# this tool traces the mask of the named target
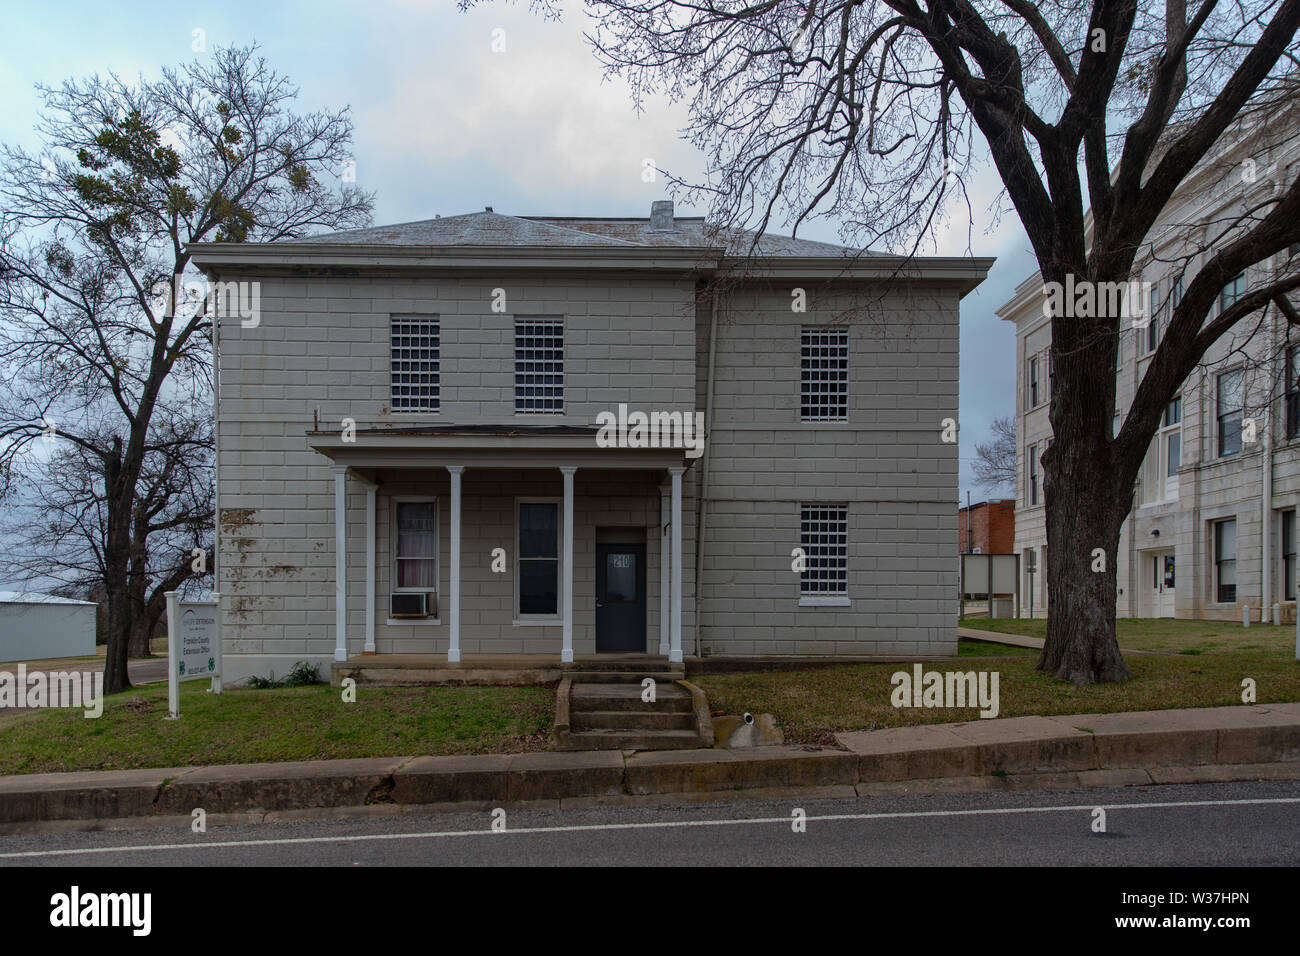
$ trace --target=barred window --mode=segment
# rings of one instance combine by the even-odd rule
[[[564,362],[563,319],[515,319],[515,412],[520,413],[562,413],[564,409]]]
[[[847,595],[847,505],[802,505],[801,510],[801,546],[805,560],[804,569],[801,575],[801,594],[813,596]]]
[[[801,420],[806,421],[842,421],[848,418],[848,329],[803,328],[801,335]]]
[[[438,317],[394,317],[390,321],[390,403],[393,412],[416,411],[438,411],[440,402],[440,326]]]

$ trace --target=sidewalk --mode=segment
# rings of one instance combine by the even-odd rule
[[[1041,650],[1045,642],[1044,638],[1038,638],[977,629],[958,627],[958,638],[984,641],[988,643],[1000,644]],[[1121,652],[1126,655],[1149,656],[1170,656],[1165,652],[1131,650],[1121,648]]]
[[[65,829],[108,820],[186,822],[197,807],[212,815],[267,820],[330,810],[340,813],[489,809],[499,805],[547,801],[556,806],[726,799],[740,792],[753,796],[795,795],[856,796],[870,793],[1078,787],[1249,779],[1300,779],[1300,703],[1053,717],[1021,717],[837,734],[841,749],[801,746],[637,752],[553,752],[475,756],[431,756],[9,776],[0,778],[0,833],[66,821]]]

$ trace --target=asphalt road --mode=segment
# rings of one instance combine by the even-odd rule
[[[752,866],[792,864],[821,866],[942,865],[1252,866],[1300,864],[1300,781],[826,800],[547,811],[507,811],[504,832],[492,832],[492,815],[485,812],[213,827],[204,835],[185,828],[0,837],[0,866],[282,866],[519,865]],[[794,832],[792,812],[797,805],[807,813],[806,832]],[[1106,832],[1093,832],[1096,807],[1106,809]]]

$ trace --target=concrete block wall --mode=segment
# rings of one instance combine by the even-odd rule
[[[245,329],[235,317],[221,321],[220,484],[222,538],[218,560],[227,671],[232,681],[256,673],[283,673],[298,659],[327,664],[334,650],[334,480],[329,461],[308,447],[308,431],[340,428],[343,418],[354,418],[358,428],[434,424],[596,424],[596,415],[626,401],[632,408],[690,411],[694,409],[696,357],[694,283],[688,280],[616,278],[518,281],[456,279],[263,277],[260,324]],[[515,315],[565,317],[565,412],[561,415],[514,414],[513,333]],[[389,407],[390,321],[394,314],[440,315],[441,405],[439,412],[393,413]],[[579,470],[576,487],[575,589],[591,571],[582,551],[597,525],[624,525],[631,519],[658,528],[659,478],[603,479]],[[559,648],[559,627],[514,627],[493,609],[498,596],[462,592],[462,648],[466,653]],[[348,651],[360,652],[364,637],[364,487],[348,481]],[[377,612],[386,618],[375,634],[380,649],[447,648],[446,624],[428,629],[387,625],[387,505],[382,494],[378,511]],[[502,528],[500,514],[513,515],[512,493],[503,486],[476,499],[475,482],[488,472],[466,471],[463,523],[467,562],[478,518],[491,539],[513,540],[513,526]],[[684,521],[683,645],[693,642],[694,519]],[[647,586],[658,587],[658,538],[647,534]],[[575,647],[580,654],[591,637],[580,602],[575,607]],[[427,475],[446,518],[446,472]],[[555,497],[562,494],[558,469],[550,479],[525,484],[533,496],[553,480]],[[508,313],[491,312],[492,289],[505,288]],[[658,597],[648,600],[648,633],[657,636]],[[463,588],[485,588],[467,563]],[[693,514],[688,481],[684,513]]]
[[[954,652],[957,603],[957,559],[950,546],[956,535],[957,445],[941,442],[941,420],[957,416],[957,294],[931,290],[862,292],[833,285],[809,289],[809,311],[792,313],[789,288],[750,288],[731,295],[719,319],[713,423],[709,443],[709,497],[700,615],[702,640],[708,652],[719,654],[900,654]],[[800,503],[847,503],[849,511],[849,607],[800,606],[800,576],[791,569],[791,550],[799,545]],[[800,328],[847,323],[850,347],[849,417],[845,423],[800,422]]]
[[[336,429],[348,417],[360,428],[414,424],[555,423],[590,425],[621,402],[645,410],[704,410],[705,396],[697,378],[707,367],[709,309],[696,307],[693,280],[621,278],[546,280],[270,277],[263,279],[261,323],[254,329],[221,322],[220,482],[222,537],[219,565],[228,677],[285,670],[300,658],[328,664],[334,653],[334,478],[329,461],[309,448],[307,431]],[[864,289],[832,284],[809,288],[809,310],[793,314],[789,288],[744,287],[729,295],[720,314],[714,425],[710,437],[710,511],[700,624],[706,654],[926,654],[955,652],[957,444],[941,442],[942,419],[957,417],[957,292],[925,288]],[[380,652],[445,654],[449,477],[440,466],[423,471],[381,471],[377,507],[376,649]],[[461,643],[464,653],[559,653],[560,626],[514,623],[514,504],[517,496],[561,496],[559,470],[516,473],[468,468],[463,482]],[[575,484],[575,652],[594,652],[594,537],[599,527],[643,527],[647,546],[647,644],[659,645],[659,473],[581,470]],[[392,574],[392,497],[400,494],[438,498],[440,619],[432,624],[389,624],[386,609]],[[849,505],[849,607],[800,607],[798,574],[790,569],[790,551],[799,542],[799,504],[819,501]],[[513,316],[565,317],[565,414],[517,417],[513,405]],[[392,315],[441,316],[441,407],[438,413],[393,413],[389,407],[389,331]],[[850,418],[845,424],[799,421],[800,328],[841,323],[850,312]],[[348,652],[361,652],[365,633],[365,489],[348,480]],[[684,479],[683,647],[695,651],[695,544],[700,468],[691,467]],[[513,569],[503,576],[488,569],[492,547],[505,547]],[[506,288],[508,313],[491,312],[492,289]]]

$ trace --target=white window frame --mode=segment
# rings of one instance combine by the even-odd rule
[[[1221,315],[1244,295],[1246,288],[1246,272],[1244,270],[1226,283],[1217,298],[1218,308],[1217,313]]]
[[[1235,590],[1233,600],[1223,601],[1219,599],[1220,579],[1220,564],[1226,560],[1232,560],[1235,579],[1239,554],[1238,537],[1239,529],[1236,515],[1228,515],[1210,521],[1211,583],[1210,603],[1233,606],[1238,603],[1239,592]],[[1219,553],[1219,527],[1231,521],[1235,527],[1233,539],[1234,549],[1233,559],[1221,559]],[[1233,587],[1237,588],[1239,582],[1234,581]]]
[[[851,345],[848,327],[842,326],[801,326],[799,332],[799,357],[800,361],[799,406],[800,421],[807,423],[824,423],[847,422],[849,418],[851,367]],[[805,367],[804,350],[810,348],[842,348],[844,365],[843,374],[843,413],[805,415],[804,410],[808,406],[825,409],[827,404],[817,401],[817,395],[811,395],[805,390],[808,383],[807,376],[810,370]],[[807,336],[830,335],[842,336],[842,342],[823,344],[808,343]],[[822,381],[831,381],[828,377]]]
[[[514,499],[514,542],[512,624],[516,626],[551,626],[562,623],[565,597],[563,592],[564,502],[562,497],[546,496],[525,496]],[[520,565],[523,560],[520,539],[521,526],[520,517],[520,506],[526,504],[554,504],[557,508],[556,541],[556,559],[557,605],[555,614],[523,614],[520,610],[521,589],[520,584]]]
[[[1160,282],[1153,282],[1148,292],[1148,325],[1142,330],[1143,350],[1143,356],[1152,354],[1158,349],[1160,340],[1160,315],[1163,310],[1160,295]]]
[[[844,502],[805,502],[799,502],[799,525],[800,545],[806,560],[810,561],[813,557],[805,538],[804,510],[808,509],[825,511],[834,510],[843,512],[844,542],[842,590],[805,590],[806,584],[802,573],[799,582],[799,606],[832,606],[839,607],[852,605],[849,595],[849,526],[850,512],[849,505]],[[807,566],[811,569],[811,563]]]
[[[1026,446],[1026,503],[1028,507],[1037,507],[1040,503],[1038,480],[1040,472],[1039,467],[1038,442]]]
[[[412,626],[437,625],[441,623],[442,596],[440,583],[443,568],[441,556],[441,514],[440,501],[437,496],[393,495],[389,503],[389,519],[390,539],[388,548],[389,560],[389,592],[394,593],[434,593],[438,613],[425,618],[411,619],[386,617],[387,626]],[[398,505],[404,503],[430,503],[434,505],[434,551],[435,583],[433,587],[398,586]]]
[[[1179,460],[1181,466],[1182,426],[1184,412],[1181,393],[1168,403],[1161,417],[1161,424],[1154,437],[1143,465],[1143,505],[1158,504],[1176,499],[1178,495],[1179,479],[1177,474],[1169,475],[1168,439],[1175,434],[1179,435],[1180,453]],[[1175,401],[1179,403],[1179,420],[1172,424],[1167,424],[1169,408]]]
[[[513,398],[515,415],[528,417],[541,416],[561,416],[565,414],[566,406],[567,324],[564,316],[542,315],[518,315],[514,317],[513,336],[514,361],[513,368]],[[559,332],[560,348],[559,369],[559,408],[520,408],[521,400],[527,403],[530,399],[526,396],[522,396],[519,378],[522,373],[519,368],[519,349],[520,325],[529,323],[558,326]]]
[[[406,415],[437,415],[441,410],[441,316],[437,314],[395,314],[389,315],[389,409],[393,414]],[[432,371],[434,381],[430,384],[434,391],[431,398],[432,404],[426,407],[397,407],[398,397],[394,392],[399,383],[394,381],[394,365],[399,361],[394,353],[395,326],[401,323],[411,324],[422,322],[431,323],[433,327],[433,337],[437,343],[435,347],[437,357],[431,360],[435,367]],[[422,373],[431,374],[426,368]],[[427,361],[426,360],[409,360],[405,361]]]
[[[1300,532],[1300,509],[1296,508],[1278,509],[1279,521],[1278,531],[1279,553],[1279,575],[1282,580],[1281,590],[1283,601],[1294,601],[1297,597],[1296,576],[1295,572],[1300,555],[1297,551],[1297,536]],[[1287,534],[1288,515],[1290,516],[1291,534]],[[1289,574],[1287,557],[1288,553],[1292,555]],[[1288,543],[1292,550],[1287,552]]]
[[[1036,409],[1040,404],[1039,356],[1036,354],[1027,358],[1026,363],[1026,393],[1028,410]]]
[[[1244,365],[1227,369],[1215,374],[1213,382],[1214,389],[1212,397],[1215,427],[1214,432],[1215,458],[1219,459],[1242,454],[1245,450],[1244,432],[1245,422],[1246,375]],[[1238,444],[1241,445],[1234,451],[1224,452],[1222,419],[1232,415],[1234,411],[1223,412],[1220,405],[1221,383],[1226,376],[1234,374],[1239,375],[1241,380],[1240,393],[1240,403],[1234,410],[1240,419]]]

